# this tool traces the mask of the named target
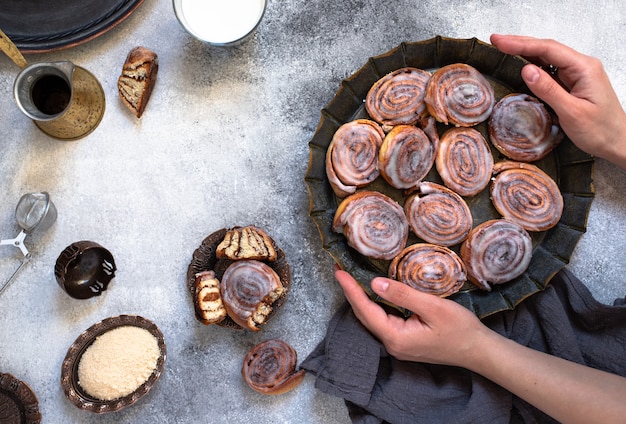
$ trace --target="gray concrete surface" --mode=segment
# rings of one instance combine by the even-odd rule
[[[58,209],[58,220],[49,231],[26,238],[34,257],[0,299],[0,372],[9,372],[29,383],[38,396],[45,423],[349,423],[343,401],[315,391],[311,375],[295,391],[276,397],[260,396],[244,385],[239,372],[244,353],[257,342],[277,336],[293,344],[302,360],[324,336],[327,322],[342,298],[332,278],[332,261],[321,249],[319,234],[308,216],[309,198],[303,182],[308,160],[308,143],[319,121],[321,111],[344,79],[362,66],[369,57],[388,51],[404,41],[416,41],[439,35],[486,40],[493,31],[554,38],[603,60],[622,102],[626,105],[626,10],[619,0],[602,2],[529,0],[518,4],[502,0],[429,0],[269,1],[267,12],[254,37],[241,46],[228,49],[211,48],[192,39],[177,23],[170,0],[148,0],[116,29],[84,45],[56,52],[27,56],[29,62],[68,59],[96,74],[108,98],[103,122],[93,134],[77,142],[56,141],[42,134],[17,108],[12,98],[12,83],[19,69],[5,57],[0,57],[0,230],[2,238],[14,237],[18,230],[13,215],[16,202],[24,192],[49,191]],[[219,228],[250,223],[258,224],[270,232],[285,251],[292,266],[294,285],[287,306],[262,332],[253,334],[205,327],[195,321],[185,289],[185,272],[193,251],[206,235]],[[151,393],[132,407],[114,414],[99,416],[78,410],[65,399],[59,383],[61,364],[69,346],[84,329],[104,318],[124,313],[138,314],[154,321],[165,334],[168,351],[165,372]],[[569,266],[603,303],[625,294],[626,251],[626,174],[607,162],[597,161],[595,172],[596,197],[589,216],[588,231],[579,242]],[[120,269],[105,295],[86,301],[72,300],[56,285],[53,269],[57,256],[68,244],[80,240],[94,240],[111,250]],[[116,81],[128,50],[141,44],[159,53],[160,77],[148,107],[140,122],[133,118],[117,99]],[[0,278],[8,277],[21,259],[18,250],[3,245],[0,251]]]

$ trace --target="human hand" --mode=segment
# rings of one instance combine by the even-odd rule
[[[487,345],[484,341],[493,332],[483,325],[472,312],[453,301],[417,291],[397,281],[382,277],[373,278],[371,285],[374,292],[387,301],[414,312],[408,319],[399,316],[387,314],[380,305],[372,301],[350,274],[341,270],[336,270],[335,275],[356,316],[367,329],[382,342],[389,354],[401,360],[460,366],[468,367],[475,356],[481,354],[477,347]]]
[[[603,67],[602,63],[597,59],[580,53],[556,41],[526,37],[493,34],[491,38],[491,43],[504,53],[522,56],[536,64],[526,65],[522,70],[522,77],[529,88],[536,96],[551,106],[557,115],[562,129],[575,144],[585,152],[609,160],[626,170],[626,115]],[[554,78],[541,68],[550,65],[558,68]]]
[[[424,362],[464,367],[483,376],[523,399],[560,422],[621,422],[626,412],[626,378],[531,349],[496,333],[482,324],[473,313],[455,302],[417,291],[399,282],[381,277],[374,278],[371,283],[372,289],[383,299],[415,312],[409,319],[386,313],[380,305],[372,301],[354,279],[346,271],[336,270],[335,275],[353,309],[356,316],[384,345],[390,354],[401,360]]]

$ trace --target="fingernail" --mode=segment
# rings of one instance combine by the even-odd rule
[[[388,282],[383,279],[376,279],[371,282],[374,284],[378,287],[379,291],[383,292],[387,291],[387,290],[389,286],[389,282]]]
[[[532,84],[536,82],[539,78],[540,76],[540,72],[539,68],[535,65],[529,64],[531,65],[526,65],[522,70],[522,76],[526,82]]]

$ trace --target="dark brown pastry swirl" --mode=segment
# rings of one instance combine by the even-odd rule
[[[342,125],[335,133],[326,152],[326,172],[330,185],[337,196],[344,197],[355,192],[357,188],[363,187],[370,183],[379,176],[378,163],[379,150],[385,135],[381,127],[375,121],[360,119]]]
[[[390,278],[397,280],[415,289],[442,297],[446,297],[460,290],[467,279],[466,267],[456,253],[445,247],[427,243],[419,243],[411,245],[405,249],[391,262],[388,274]]]
[[[430,73],[420,69],[406,67],[394,71],[381,78],[371,87],[366,96],[365,108],[372,119],[384,126],[392,126],[404,124],[415,124],[421,116],[426,115],[426,107],[424,103],[424,95],[426,84],[430,77]]]
[[[335,232],[344,234],[349,245],[366,257],[377,259],[390,260],[396,256],[404,247],[408,238],[409,227],[407,219],[401,206],[391,198],[378,192],[364,190],[356,193],[344,199],[340,204],[334,216],[332,227]]]
[[[441,136],[439,149],[436,158],[436,168],[446,186],[462,196],[472,196],[483,190],[488,184],[492,174],[493,158],[490,148],[481,133],[471,128],[452,128]]]
[[[495,103],[494,91],[489,82],[479,71],[467,64],[457,63],[442,67],[433,74],[427,84],[424,98],[428,111],[437,121],[447,124],[464,127],[470,127],[487,120],[491,113]]]
[[[294,348],[287,343],[279,339],[271,339],[260,343],[253,347],[245,356],[241,372],[244,379],[249,386],[254,390],[262,394],[271,395],[275,395],[285,393],[293,389],[300,384],[305,375],[305,370],[296,370],[297,364],[297,354]]]
[[[489,133],[492,144],[503,154],[509,158],[517,161],[532,162],[543,158],[557,146],[562,140],[564,135],[559,126],[555,123],[556,119],[548,110],[544,104],[536,98],[526,94],[510,94],[501,99],[495,106],[489,121]]]
[[[379,154],[379,170],[384,179],[392,186],[399,189],[406,189],[412,187],[426,176],[434,163],[436,151],[436,146],[422,129],[409,125],[399,125],[394,127],[385,137],[381,146]]]
[[[228,315],[240,326],[255,331],[260,331],[260,325],[264,324],[267,318],[272,311],[272,304],[282,296],[284,289],[279,277],[274,270],[265,263],[255,260],[239,260],[229,265],[223,275],[220,286],[220,293]]]
[[[515,222],[529,231],[545,231],[555,226],[560,219],[564,206],[563,199],[558,186],[547,174],[537,167],[528,163],[508,161],[504,161],[494,165],[493,173],[495,177],[491,186],[491,199],[496,209],[503,217]]]
[[[452,246],[461,242],[468,236],[473,224],[471,212],[463,198],[448,188],[432,182],[421,182],[416,187],[416,192],[412,192],[405,202],[404,208],[410,227],[415,234],[426,242],[444,246]]]
[[[525,272],[531,261],[533,250],[531,237],[520,225],[505,219],[495,219],[484,222],[473,229],[467,239],[461,246],[460,255],[467,268],[468,279],[479,288],[491,292],[490,284],[501,284],[512,280]]]

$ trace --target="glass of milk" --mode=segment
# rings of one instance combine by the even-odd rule
[[[254,31],[260,22],[265,11],[267,0],[173,0],[174,11],[178,20],[187,31],[196,38],[211,45],[222,46],[236,45],[241,42]]]

